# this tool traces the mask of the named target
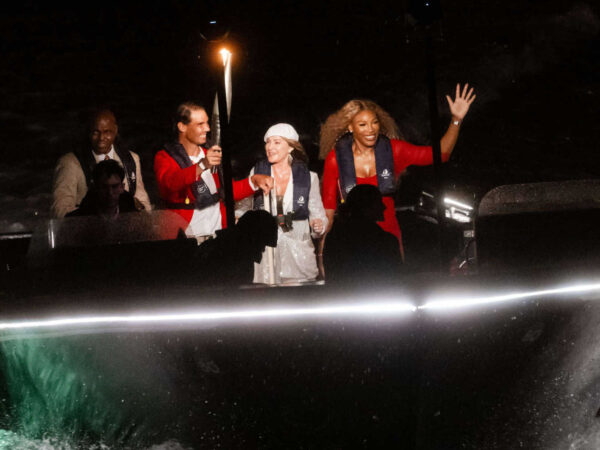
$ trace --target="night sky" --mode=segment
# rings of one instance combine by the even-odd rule
[[[227,42],[233,51],[233,109],[228,138],[236,176],[243,177],[262,148],[262,134],[273,122],[288,121],[298,129],[316,170],[320,169],[316,146],[320,124],[346,101],[358,97],[374,99],[393,115],[407,140],[419,144],[430,143],[425,75],[425,28],[407,16],[407,2],[267,1],[253,2],[231,1],[198,2],[184,1],[117,2],[71,5],[26,1],[6,7],[0,18],[0,40],[3,57],[0,81],[3,100],[0,112],[4,129],[0,164],[1,226],[47,216],[50,200],[52,170],[58,156],[80,145],[88,110],[98,105],[109,105],[117,113],[122,138],[140,155],[150,195],[156,194],[152,170],[152,156],[169,137],[170,118],[177,104],[189,98],[208,105],[214,96],[218,70],[214,50],[220,45],[206,41],[227,32]],[[475,86],[478,97],[467,118],[446,175],[453,185],[475,185],[480,189],[511,182],[597,177],[599,171],[597,162],[600,78],[599,13],[596,3],[556,1],[486,1],[460,0],[442,3],[443,17],[432,25],[441,126],[447,127],[448,112],[444,94],[451,93],[456,82],[468,82]],[[430,176],[417,171],[417,178]],[[217,27],[208,24],[217,19]]]

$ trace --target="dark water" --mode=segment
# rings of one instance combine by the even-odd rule
[[[452,311],[424,311],[382,316],[334,316],[184,323],[148,325],[124,324],[2,331],[2,390],[0,447],[5,448],[60,449],[83,448],[409,448],[432,449],[465,448],[593,448],[597,446],[596,414],[600,400],[597,388],[597,360],[598,309],[596,292],[554,296],[547,294],[525,301],[492,304]],[[331,298],[323,290],[310,292],[316,302],[287,300],[287,305],[314,306]],[[275,305],[281,290],[265,296]],[[510,293],[518,289],[522,280],[512,279]],[[502,286],[501,279],[481,286]],[[178,308],[176,296],[172,297],[172,307]],[[302,292],[289,294],[299,300]],[[136,310],[149,310],[138,303]],[[60,299],[63,308],[70,299]],[[382,299],[377,293],[370,300]]]

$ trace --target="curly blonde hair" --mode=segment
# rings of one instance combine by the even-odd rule
[[[321,127],[319,145],[320,149],[319,158],[324,159],[340,137],[347,133],[349,125],[357,114],[365,110],[374,112],[380,123],[380,134],[384,135],[391,139],[397,139],[401,138],[397,125],[392,117],[382,108],[373,101],[364,99],[355,99],[348,102],[337,111],[329,116],[325,122]]]

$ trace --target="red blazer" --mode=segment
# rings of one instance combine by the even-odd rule
[[[195,203],[195,197],[191,187],[196,180],[196,164],[182,170],[178,164],[165,150],[161,150],[155,154],[154,163],[154,170],[161,199],[170,203],[185,203],[186,197],[191,203]],[[254,191],[251,186],[248,178],[233,182],[233,188],[234,202],[252,195]],[[189,224],[193,214],[194,209],[172,209],[177,213]],[[223,228],[227,228],[225,205],[222,200],[220,204],[222,223]],[[220,187],[220,181],[217,174],[213,174],[217,188]]]

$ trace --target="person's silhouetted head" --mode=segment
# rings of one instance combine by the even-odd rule
[[[356,185],[348,194],[346,200],[339,208],[339,212],[343,219],[361,219],[374,222],[383,220],[383,214],[385,206],[382,200],[382,196],[378,188],[372,185]]]
[[[124,190],[124,179],[125,175],[124,170],[116,160],[105,160],[95,165],[92,175],[93,181],[93,188],[96,194],[98,207],[103,211],[105,210],[109,211],[116,208],[119,204],[119,199]]]
[[[216,237],[205,241],[198,248],[194,272],[204,273],[204,282],[208,284],[233,286],[252,283],[254,268],[254,263],[260,262],[266,246],[276,246],[277,240],[278,226],[274,217],[264,210],[252,210],[245,213],[234,226],[216,231]]]
[[[245,213],[237,222],[236,227],[240,235],[244,237],[244,241],[249,245],[254,254],[254,260],[258,262],[261,258],[263,252],[266,246],[276,247],[277,243],[277,224],[275,218],[265,210],[253,210]]]

